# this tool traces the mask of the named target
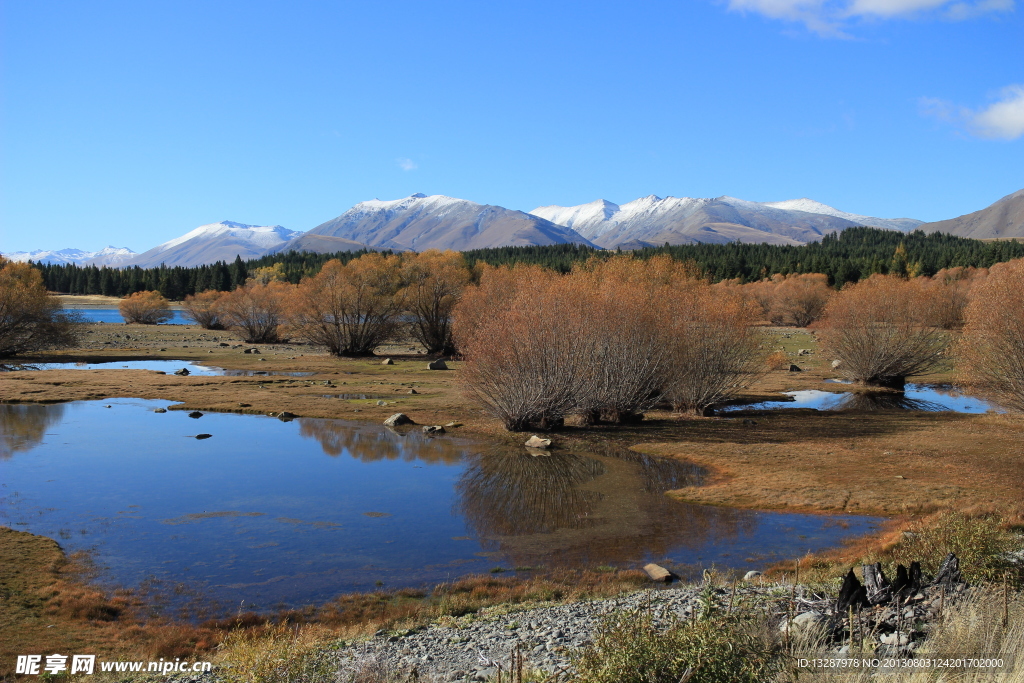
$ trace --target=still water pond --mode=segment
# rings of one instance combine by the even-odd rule
[[[854,410],[913,410],[935,412],[947,411],[967,413],[1005,412],[1000,406],[977,397],[962,393],[954,387],[946,385],[907,384],[904,392],[835,392],[816,390],[806,390],[783,392],[782,397],[775,400],[722,407],[721,412],[730,412],[740,410],[763,410],[805,408],[827,411]]]
[[[123,324],[124,320],[118,309],[73,308],[75,311],[81,314],[84,320],[89,323],[110,323]],[[163,324],[186,325],[194,324],[193,322],[184,318],[181,310],[172,310],[173,316]]]
[[[610,565],[635,568],[652,559],[681,566],[759,568],[767,562],[838,544],[842,538],[871,531],[879,519],[754,512],[679,503],[662,492],[701,480],[702,473],[692,465],[619,450],[537,456],[451,437],[428,438],[417,431],[405,433],[343,421],[303,418],[288,422],[266,417],[210,413],[192,420],[183,411],[152,412],[166,401],[124,400],[53,405],[0,405],[0,524],[56,538],[67,551],[91,550],[110,581],[133,587],[149,579],[188,586],[231,610],[241,602],[263,608],[319,602],[348,591],[427,584],[496,568]]]
[[[259,376],[266,375],[309,376],[315,374],[314,372],[271,371],[232,369],[203,365],[193,361],[171,360],[127,360],[125,361],[107,361],[90,363],[82,362],[48,363],[32,363],[21,365],[0,365],[0,370],[10,371],[23,370],[109,370],[127,369],[161,371],[169,374],[186,368],[190,375],[205,376]]]

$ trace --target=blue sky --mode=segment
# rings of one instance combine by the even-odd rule
[[[1024,10],[1010,0],[677,0],[673,2],[284,2],[3,0],[0,11],[2,201],[0,251],[123,246],[142,251],[202,224],[224,220],[308,230],[368,198],[392,199],[418,192],[449,195],[527,211],[541,204],[576,204],[603,198],[622,203],[649,194],[699,197],[729,195],[763,202],[806,196],[857,214],[939,220],[979,209],[1024,186]]]

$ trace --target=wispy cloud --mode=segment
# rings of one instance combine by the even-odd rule
[[[990,13],[1013,11],[1016,0],[727,0],[729,9],[742,12],[753,12],[775,19],[802,23],[809,29],[823,35],[834,36],[843,36],[850,21],[856,19],[884,19],[934,16],[956,21],[963,20]]]
[[[1024,85],[1016,84],[1002,88],[996,101],[984,108],[976,109],[957,105],[949,101],[932,98],[920,98],[919,103],[922,114],[962,128],[973,136],[990,139],[1014,140],[1024,136]]]
[[[399,167],[404,171],[412,171],[417,169],[418,165],[412,160],[408,158],[398,158],[396,161]]]

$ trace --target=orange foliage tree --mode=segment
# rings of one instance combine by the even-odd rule
[[[418,254],[404,255],[402,261],[402,278],[406,285],[404,295],[406,307],[412,318],[411,329],[413,337],[423,345],[429,354],[452,354],[455,350],[452,331],[452,316],[454,308],[466,286],[471,282],[471,272],[460,252],[429,250]]]
[[[985,281],[975,288],[966,311],[966,325],[956,348],[959,375],[961,383],[978,387],[991,393],[1005,406],[1024,412],[1024,258],[992,266]]]
[[[226,293],[215,290],[208,290],[194,295],[186,296],[182,305],[184,317],[193,321],[204,329],[215,330],[223,329],[220,304]]]
[[[674,409],[700,415],[710,414],[715,404],[722,403],[765,372],[767,351],[762,334],[752,326],[757,318],[757,309],[735,288],[713,287],[702,281],[690,279],[678,282],[665,303],[664,332],[663,339],[669,354],[666,394]]]
[[[378,345],[394,335],[398,327],[404,301],[401,291],[401,260],[399,256],[370,253],[343,264],[338,259],[327,262],[316,276],[303,279],[295,292],[290,308],[291,328],[313,343],[324,345],[331,354],[342,356],[371,355]]]
[[[915,283],[899,277],[877,275],[845,287],[830,300],[819,326],[823,352],[840,361],[836,371],[851,380],[869,385],[902,389],[908,377],[926,372],[936,366],[943,358],[947,341],[945,333],[935,325],[928,304],[928,295]]]
[[[58,299],[49,295],[43,283],[41,273],[27,264],[11,262],[0,257],[0,358],[37,351],[46,348],[64,348],[77,345],[81,335],[81,316],[75,313],[64,311]]]
[[[119,311],[126,323],[151,324],[157,324],[165,322],[173,317],[173,313],[170,309],[168,300],[156,291],[141,291],[136,292],[121,300],[119,304]]]
[[[250,281],[222,297],[218,303],[218,307],[223,324],[241,333],[247,343],[274,343],[281,339],[281,328],[285,321],[285,301],[291,289],[290,285],[276,281],[270,281],[264,284],[254,281]]]
[[[791,275],[776,282],[771,303],[770,319],[774,324],[791,325],[799,327],[806,327],[818,319],[823,312],[829,298],[835,292],[828,284],[827,275],[813,273],[807,274]]]

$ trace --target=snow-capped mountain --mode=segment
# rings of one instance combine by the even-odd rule
[[[759,203],[726,196],[716,198],[660,197],[649,195],[619,206],[604,199],[577,206],[545,206],[536,208],[530,213],[575,230],[603,248],[625,248],[702,242],[719,243],[738,241],[742,242],[798,245],[820,240],[823,235],[862,224],[908,231],[922,222],[911,219],[881,219],[842,212],[826,205],[806,199],[772,203]]]
[[[921,225],[923,221],[910,218],[881,218],[849,213],[834,208],[825,204],[806,198],[774,202],[767,202],[762,204],[768,207],[834,216],[855,222],[861,225],[901,231],[910,231]]]
[[[481,205],[467,200],[438,195],[415,194],[402,199],[387,201],[375,200],[358,203],[339,217],[322,224],[282,247],[282,251],[288,250],[331,251],[330,241],[340,239],[351,243],[384,249],[424,251],[428,249],[459,250],[504,246],[543,245],[570,243],[591,244],[574,230],[533,215],[492,205]]]
[[[168,241],[136,256],[123,265],[145,267],[156,267],[162,263],[168,266],[194,266],[222,261],[231,262],[238,256],[245,260],[259,257],[274,251],[302,233],[279,226],[256,226],[227,221],[203,225],[177,238]]]
[[[128,248],[120,248],[109,246],[95,252],[89,252],[78,249],[71,248],[59,250],[37,250],[30,252],[14,252],[2,255],[9,260],[22,262],[31,261],[38,263],[68,264],[106,266],[118,267],[138,254]]]

